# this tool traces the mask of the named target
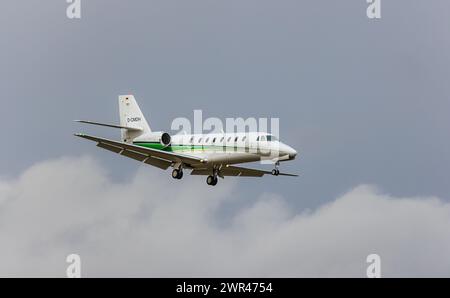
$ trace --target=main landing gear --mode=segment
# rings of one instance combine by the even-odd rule
[[[211,176],[208,176],[206,181],[208,185],[216,186],[215,185],[217,184],[218,180],[217,176],[209,175]]]
[[[218,180],[218,171],[220,170],[215,168],[213,171],[213,175],[209,175],[206,180],[207,184],[213,186],[214,186],[217,184]],[[183,171],[182,167],[178,167],[180,168],[174,168],[172,172],[172,177],[175,179],[181,179],[183,176]]]
[[[218,180],[218,178],[220,167],[214,167],[213,170],[213,175],[208,176],[206,181],[208,185],[215,186],[217,184]]]
[[[175,179],[181,179],[183,176],[183,171],[180,167],[180,169],[174,169],[172,172],[172,177]]]
[[[275,163],[275,169],[272,170],[272,175],[277,176],[278,176],[280,172],[278,168],[279,166],[279,161]]]

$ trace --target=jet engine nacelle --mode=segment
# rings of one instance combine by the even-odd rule
[[[169,146],[171,143],[171,137],[168,133],[164,132],[153,132],[149,134],[149,140],[153,142],[160,142],[161,145],[165,147]]]

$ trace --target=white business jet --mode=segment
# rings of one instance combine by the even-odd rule
[[[172,166],[172,177],[176,179],[182,179],[184,169],[191,170],[191,175],[207,175],[206,181],[208,185],[216,185],[219,177],[232,176],[261,177],[266,174],[270,174],[274,176],[299,176],[294,174],[281,173],[278,168],[281,161],[294,160],[297,154],[296,150],[278,140],[274,135],[263,132],[221,133],[197,134],[179,134],[172,136],[162,131],[155,132],[151,130],[133,95],[120,95],[119,100],[120,125],[108,124],[90,121],[80,120],[74,120],[83,123],[117,128],[121,129],[121,140],[117,141],[79,133],[76,136],[96,142],[99,147],[159,168],[165,170]],[[234,166],[241,163],[261,161],[272,161],[274,165],[273,171],[267,171]]]

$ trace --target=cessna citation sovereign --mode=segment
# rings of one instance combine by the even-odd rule
[[[191,169],[191,175],[207,175],[207,185],[217,185],[218,177],[233,176],[260,177],[266,174],[290,176],[298,176],[294,174],[280,173],[278,168],[280,162],[294,159],[297,153],[294,149],[279,141],[274,135],[262,132],[226,133],[170,135],[166,132],[155,132],[151,130],[133,95],[120,95],[119,100],[120,125],[116,125],[82,120],[74,120],[83,123],[117,128],[121,129],[121,141],[117,141],[84,134],[74,134],[76,136],[96,142],[99,147],[113,152],[165,170],[169,167],[173,168],[172,177],[176,179],[182,179],[184,169]],[[266,171],[235,166],[240,163],[260,161],[261,160],[269,160],[275,164],[273,171]]]

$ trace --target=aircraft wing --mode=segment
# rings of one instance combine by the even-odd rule
[[[83,134],[74,134],[76,136],[96,142],[98,147],[114,152],[119,154],[163,169],[167,169],[172,163],[182,163],[192,167],[203,166],[204,161],[198,158],[181,154],[165,151],[143,147],[123,142],[106,139]]]
[[[256,177],[261,177],[266,174],[268,174],[272,175],[272,171],[267,171],[255,169],[241,167],[233,166],[226,166],[228,167],[223,167],[219,172],[219,176],[223,177],[224,176],[233,176]],[[195,169],[194,168],[190,175],[211,175],[211,169],[202,168],[204,169],[202,169],[198,168],[200,169]],[[299,175],[293,174],[283,173],[279,173],[279,175],[288,176],[297,176]]]

